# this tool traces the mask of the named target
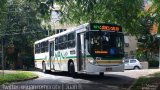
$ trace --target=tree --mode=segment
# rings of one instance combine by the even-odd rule
[[[0,25],[2,31],[3,27],[2,29],[3,25],[3,24],[5,20],[4,20],[6,16],[6,12],[7,2],[6,0],[0,0],[0,12],[1,10],[0,15],[1,18],[0,19]]]
[[[140,23],[139,24],[140,15],[143,9],[143,0],[106,0],[69,0],[57,0],[60,5],[61,5],[62,17],[61,22],[64,23],[73,23],[80,24],[86,22],[97,22],[114,23],[119,24],[123,27],[125,31],[130,33],[133,34],[137,34],[137,32],[136,31],[140,28],[138,27]]]
[[[18,58],[18,54],[20,55],[24,54],[22,55],[33,57],[33,45],[36,40],[43,38],[46,36],[46,31],[42,28],[41,24],[41,20],[38,15],[37,11],[38,5],[37,6],[36,2],[32,3],[27,1],[28,0],[12,0],[9,2],[7,2],[7,5],[5,9],[5,14],[3,14],[5,18],[3,18],[3,24],[2,22],[0,31],[2,37],[2,34],[5,39],[6,54],[5,54],[8,60],[14,61],[17,62]],[[14,52],[10,53],[8,52],[12,49],[9,48],[14,48]],[[12,47],[13,46],[15,47]]]
[[[3,12],[4,13],[7,1],[8,0],[0,0],[0,9],[1,13],[0,11],[0,16],[3,16]]]
[[[160,19],[160,1],[158,0],[149,0],[152,4],[148,11],[149,11],[150,15],[155,19],[155,23],[158,23],[158,35],[160,32],[160,25],[159,27]]]
[[[160,5],[158,0],[147,0],[148,2],[148,6],[149,6],[146,11],[145,10],[141,16],[141,24],[139,24],[145,28],[141,30],[143,31],[139,33],[141,33],[141,35],[139,37],[141,41],[140,45],[137,47],[139,47],[138,51],[144,54],[145,52],[146,56],[145,54],[147,60],[151,60],[153,59],[152,57],[153,55],[158,53],[158,39],[154,36],[156,35],[151,35],[150,29],[151,30],[153,25],[158,23],[160,22],[159,17],[160,16],[159,12],[160,8],[159,5]],[[158,31],[160,31],[159,29]]]

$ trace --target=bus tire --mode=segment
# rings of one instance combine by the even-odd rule
[[[99,75],[100,76],[104,76],[104,72],[100,72]]]
[[[42,62],[42,72],[45,73],[46,73],[46,66],[45,62]]]
[[[70,61],[68,64],[68,70],[69,76],[74,77],[75,77],[75,69],[73,61]]]

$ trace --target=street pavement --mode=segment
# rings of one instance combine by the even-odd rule
[[[124,72],[113,72],[105,73],[105,76],[103,77],[97,76],[99,75],[94,75],[78,74],[76,78],[69,77],[66,72],[60,72],[44,73],[37,71],[32,71],[37,74],[38,74],[39,78],[32,80],[24,81],[20,82],[16,82],[6,85],[1,85],[2,89],[7,90],[17,90],[17,88],[20,90],[127,90],[137,78],[141,76],[145,76],[156,72],[160,71],[159,69],[153,69],[147,70],[147,69],[145,70],[128,70]],[[11,89],[11,88],[15,88],[16,89]]]

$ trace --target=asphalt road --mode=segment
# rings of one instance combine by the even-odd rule
[[[154,70],[150,69],[152,70],[132,70],[123,72],[105,73],[105,76],[103,77],[97,76],[99,75],[94,75],[78,74],[76,78],[69,77],[66,72],[60,72],[44,73],[36,71],[32,71],[37,74],[38,74],[39,78],[32,80],[25,81],[13,83],[12,84],[4,85],[2,86],[4,90],[41,90],[127,90],[129,87],[136,79],[137,78],[141,76],[145,76],[149,74],[151,74],[155,72],[160,71],[160,70]],[[13,89],[14,88],[16,89]]]

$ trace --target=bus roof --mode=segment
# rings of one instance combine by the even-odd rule
[[[107,24],[105,25],[117,26],[122,27],[116,24],[112,24],[102,23],[86,23],[75,27],[68,28],[66,31],[53,35],[42,39],[35,42],[34,44],[35,44],[45,41],[52,39],[54,39],[56,37],[64,35],[74,31],[76,31],[80,29],[84,28],[90,24],[92,25],[95,24],[105,24],[103,25]]]
[[[61,36],[74,31],[78,30],[87,26],[88,25],[90,24],[88,23],[86,23],[79,26],[70,28],[69,28],[65,31],[51,36],[44,38],[35,42],[34,44],[35,44],[45,41],[52,39],[53,39],[58,36]]]

